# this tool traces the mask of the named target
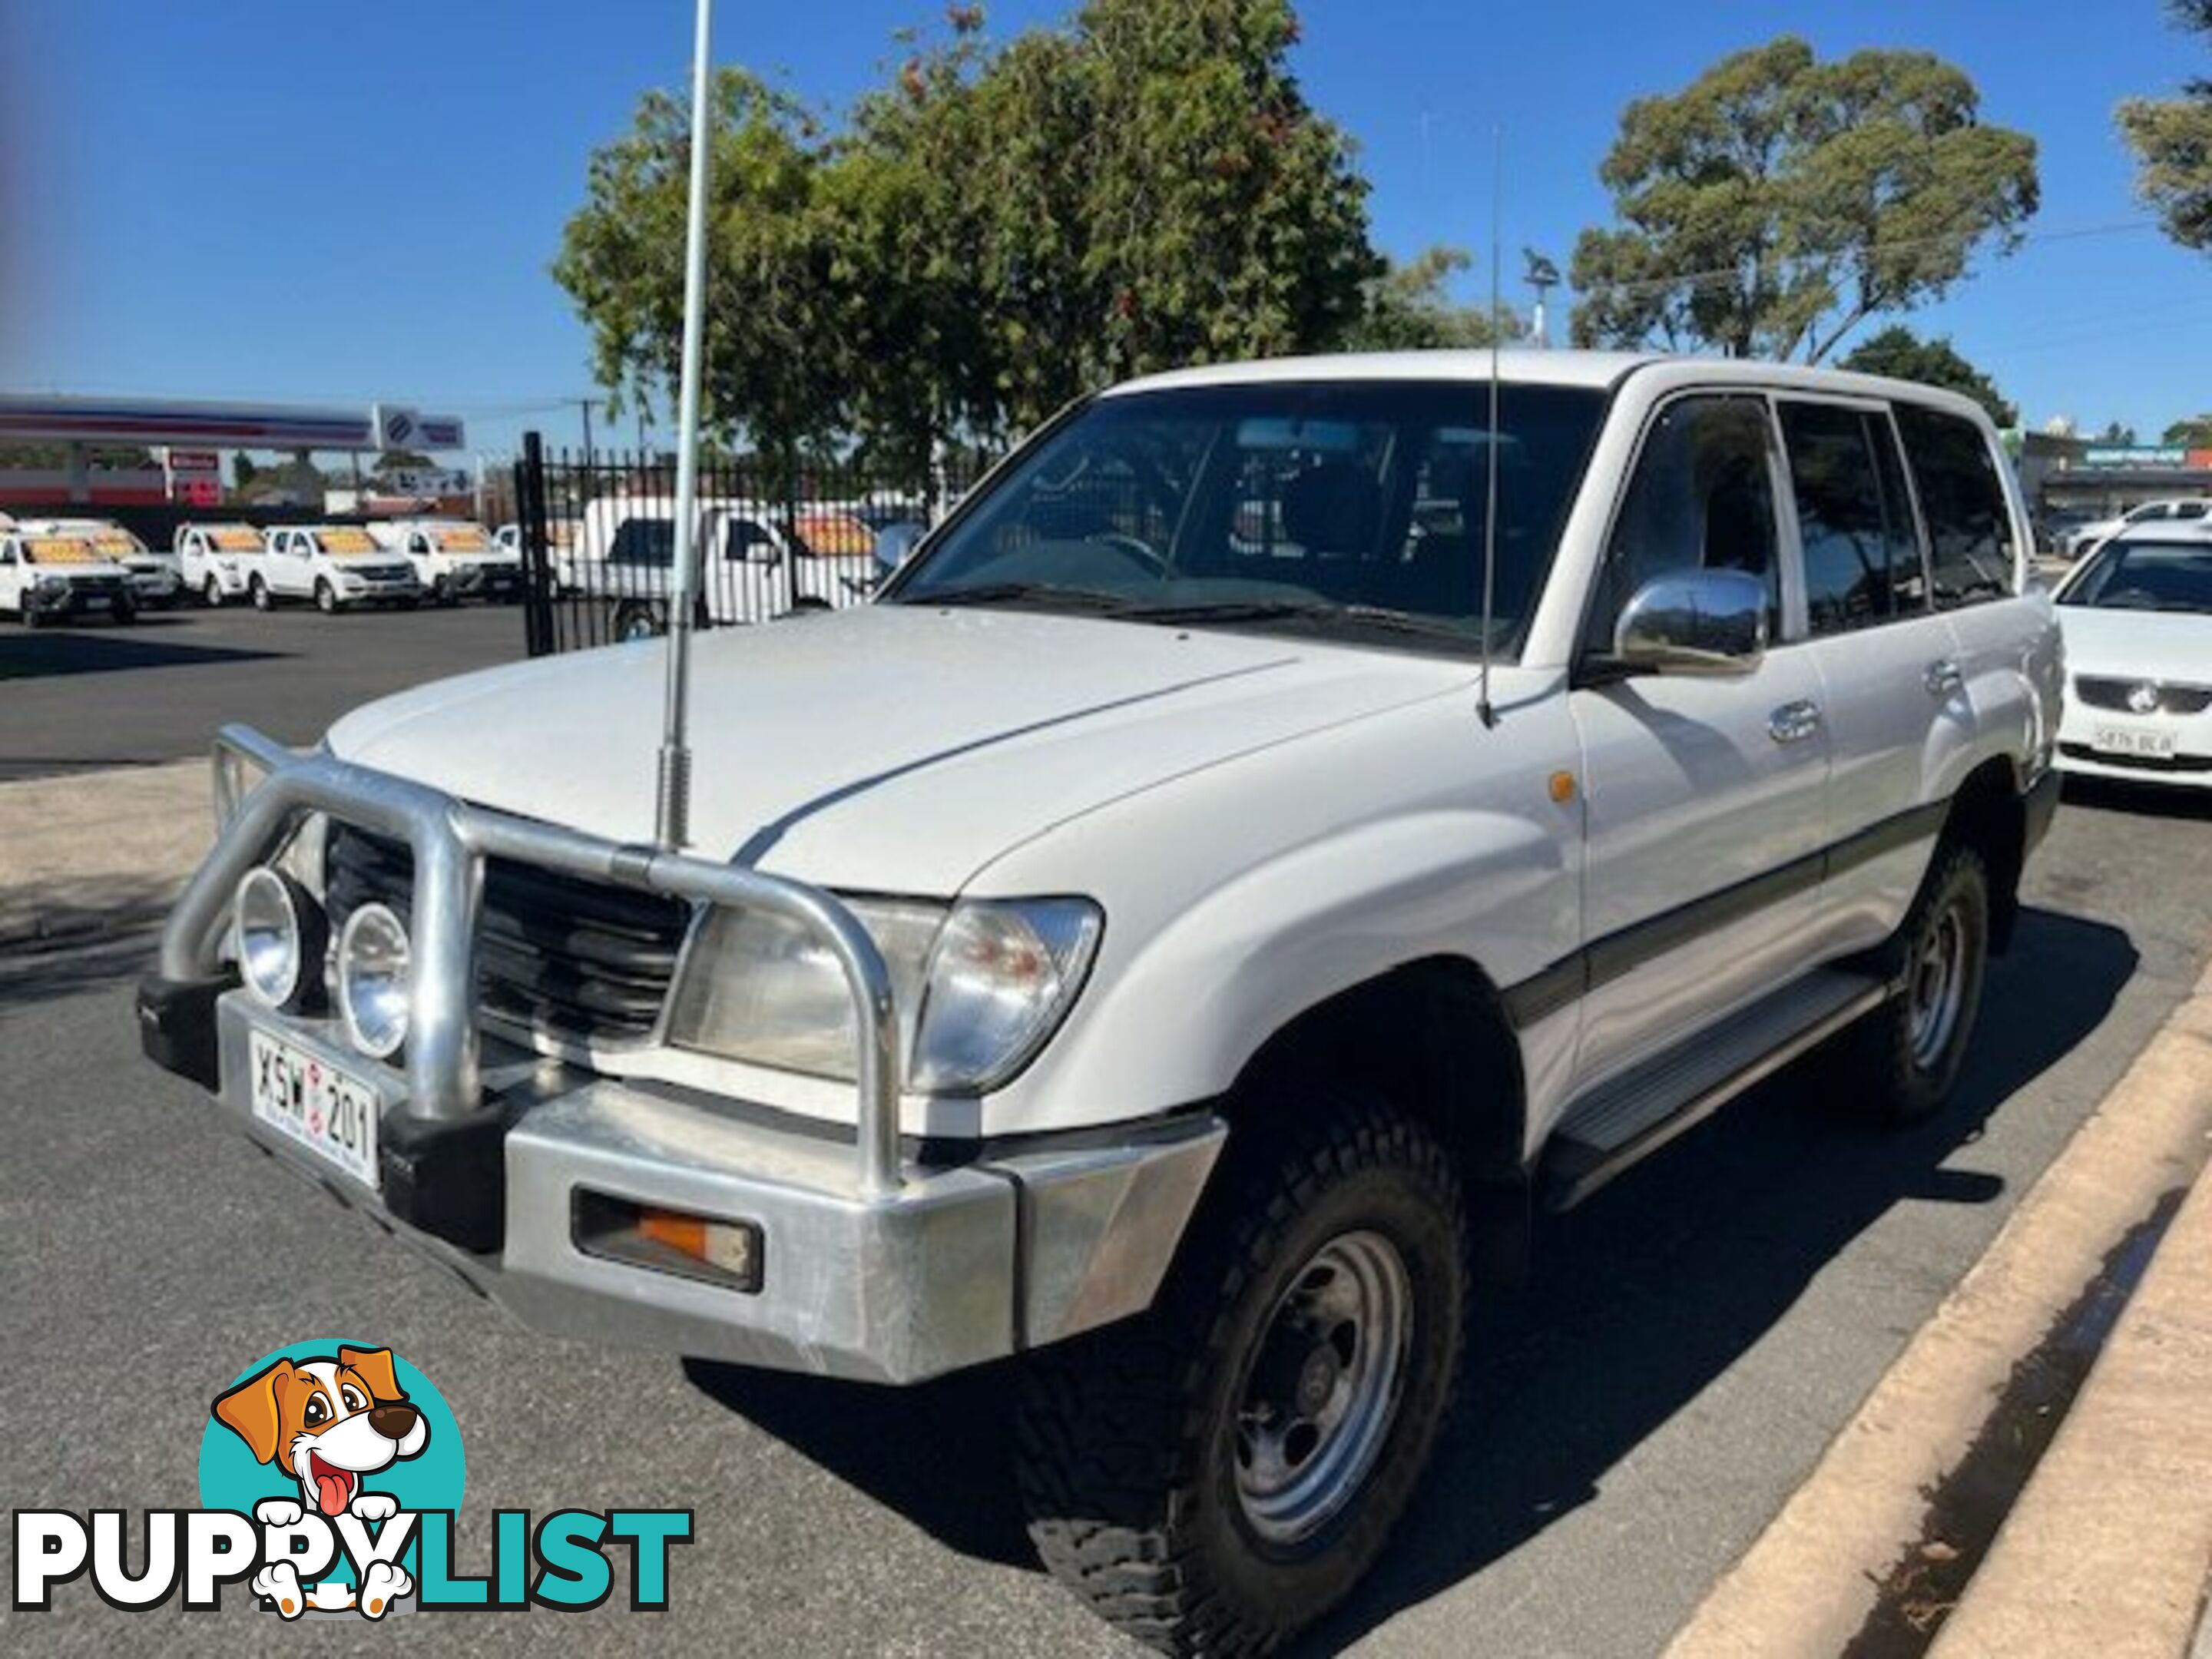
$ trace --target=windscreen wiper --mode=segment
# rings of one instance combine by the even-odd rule
[[[1449,620],[1382,606],[1333,602],[1312,599],[1233,600],[1140,606],[1125,613],[1133,620],[1164,624],[1222,625],[1291,620],[1329,623],[1348,623],[1362,628],[1406,633],[1473,644],[1475,635]]]
[[[987,606],[994,605],[1030,603],[1103,614],[1115,614],[1138,608],[1139,603],[1127,595],[1108,591],[1044,582],[999,581],[900,595],[897,603],[920,606]]]

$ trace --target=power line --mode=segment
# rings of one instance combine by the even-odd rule
[[[1577,295],[1630,295],[1739,283],[1744,278],[1745,266],[1739,264],[1667,276],[1576,286]],[[2015,246],[2082,240],[2155,228],[2158,222],[2148,217],[2025,234],[2016,239]],[[1989,233],[1984,229],[1956,231],[1916,238],[1899,238],[1848,251],[1854,257],[1978,240]],[[1792,259],[1816,257],[1802,255],[1783,259],[1785,267]]]

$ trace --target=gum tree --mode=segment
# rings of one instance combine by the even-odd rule
[[[1613,193],[1618,224],[1584,231],[1572,259],[1573,333],[1578,344],[1714,348],[1731,356],[1822,362],[1863,321],[1934,301],[1950,289],[1981,250],[2010,251],[2039,204],[2035,143],[2027,135],[1980,122],[1977,88],[1963,72],[1927,52],[1867,51],[1822,64],[1802,39],[1786,36],[1721,60],[1681,93],[1638,100],[1628,106],[1600,175]]]

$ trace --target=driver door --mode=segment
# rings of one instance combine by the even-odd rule
[[[1768,400],[1759,394],[1690,392],[1662,404],[1652,417],[1616,513],[1585,629],[1585,664],[1608,653],[1620,611],[1648,580],[1683,569],[1734,568],[1764,580],[1769,592],[1769,649],[1755,668],[1741,674],[1603,676],[1583,670],[1569,702],[1583,747],[1587,848],[1583,893],[1588,980],[1575,1087],[1590,1087],[1657,1054],[1792,976],[1802,958],[1802,937],[1816,914],[1828,747],[1818,671],[1804,637],[1802,586],[1778,527],[1782,473]]]

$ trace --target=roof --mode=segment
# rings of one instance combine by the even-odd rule
[[[1760,360],[1656,353],[1514,349],[1493,354],[1486,349],[1445,349],[1293,356],[1188,368],[1142,377],[1110,388],[1106,395],[1212,386],[1340,380],[1455,380],[1484,384],[1495,371],[1503,382],[1608,389],[1633,372],[1659,368],[1693,372],[1697,380],[1884,397],[1902,395],[1965,410],[1977,406],[1958,394],[1925,385],[1838,370]]]

